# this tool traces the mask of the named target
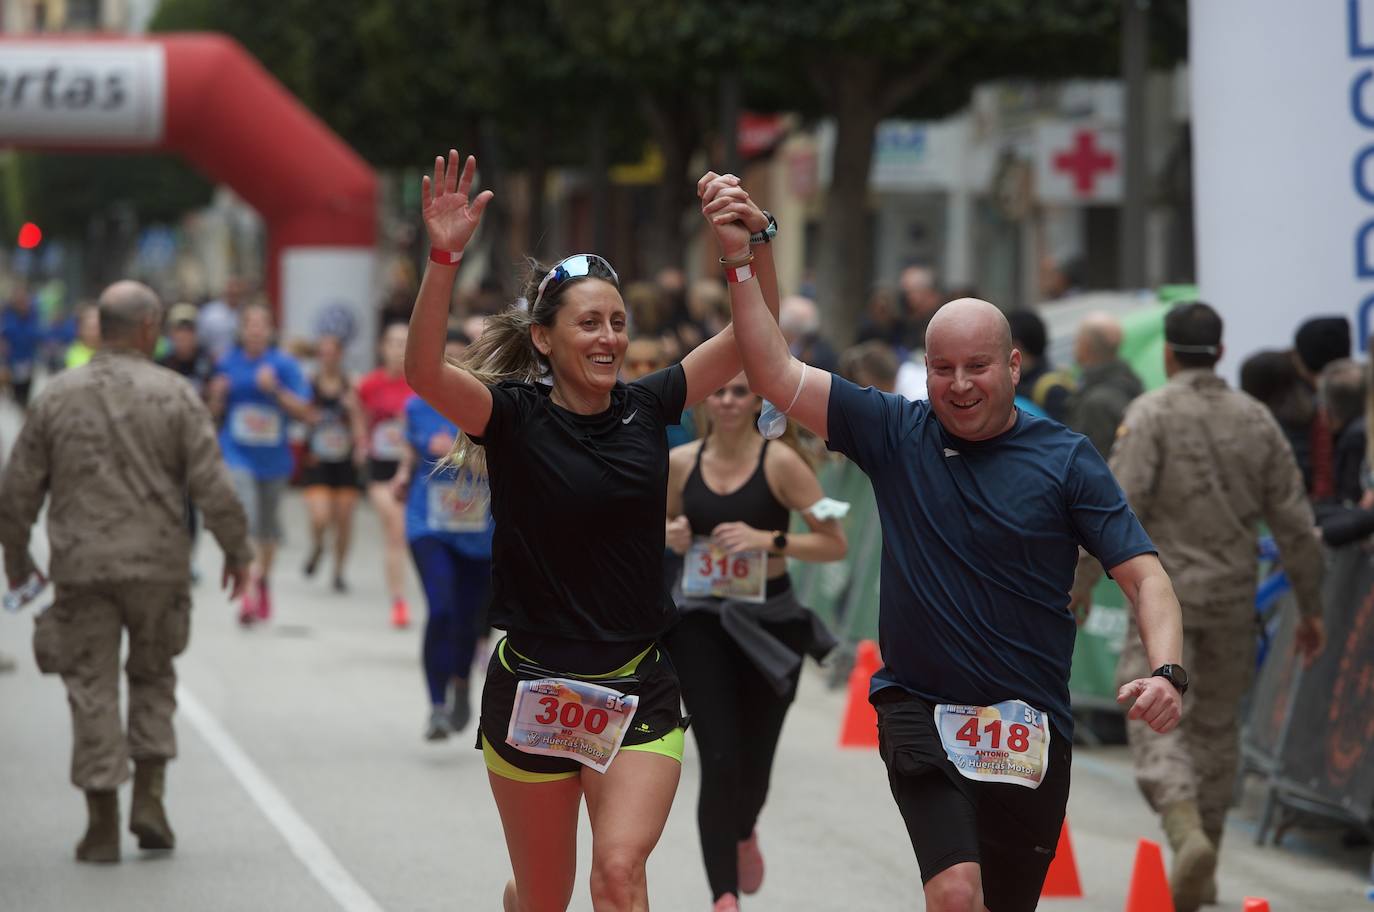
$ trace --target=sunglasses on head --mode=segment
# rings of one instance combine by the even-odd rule
[[[608,261],[596,254],[580,254],[565,258],[553,267],[540,283],[531,310],[538,307],[547,290],[550,294],[562,283],[570,279],[593,276],[608,279],[618,287],[618,275]]]

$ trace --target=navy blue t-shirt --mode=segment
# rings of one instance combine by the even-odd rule
[[[873,678],[873,691],[896,685],[931,701],[987,705],[1015,698],[1048,712],[1060,736],[1072,738],[1068,682],[1077,624],[1067,608],[1080,544],[1109,568],[1155,549],[1103,459],[1086,438],[1053,421],[1018,411],[1015,426],[995,438],[971,443],[947,433],[926,401],[912,401],[833,377],[828,410],[829,447],[853,460],[873,481],[883,535],[880,599],[880,646],[885,665]]]

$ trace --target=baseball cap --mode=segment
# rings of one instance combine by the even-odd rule
[[[167,323],[169,327],[188,325],[195,326],[197,322],[198,311],[193,305],[186,303],[179,303],[170,308],[167,317]]]

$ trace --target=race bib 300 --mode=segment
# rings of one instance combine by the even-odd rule
[[[1010,783],[1034,789],[1039,787],[1048,770],[1050,730],[1047,714],[1019,700],[1009,700],[990,706],[936,704],[934,716],[937,730],[948,759],[965,778],[978,781]]]
[[[519,681],[506,738],[507,745],[523,752],[571,759],[604,774],[618,752],[637,709],[639,697],[589,682],[564,678]]]

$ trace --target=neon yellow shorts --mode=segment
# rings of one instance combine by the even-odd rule
[[[537,773],[520,769],[497,754],[484,736],[479,735],[485,765],[490,772],[506,779],[526,783],[540,783],[558,781],[574,778],[580,775],[581,770],[553,773]],[[635,751],[664,755],[680,763],[683,759],[685,744],[685,729],[676,728],[660,739],[642,744],[621,747],[620,753]]]

